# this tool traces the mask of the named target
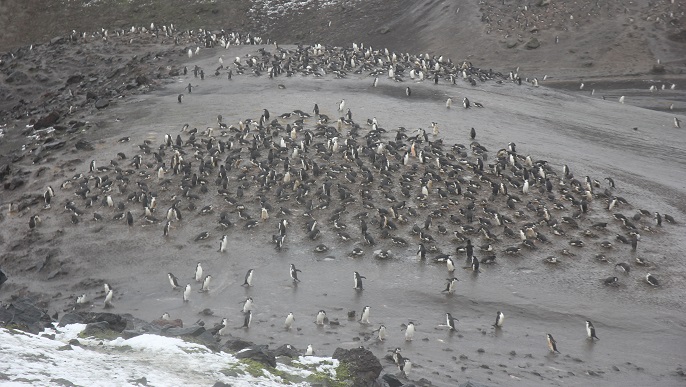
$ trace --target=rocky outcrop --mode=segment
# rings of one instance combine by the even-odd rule
[[[376,381],[380,374],[383,368],[380,362],[372,352],[363,348],[356,348],[348,350],[341,348],[337,348],[334,352],[332,358],[337,359],[342,364],[346,366],[352,376],[354,385],[357,386],[371,386],[375,385]]]
[[[32,333],[37,334],[52,322],[51,317],[43,310],[35,306],[30,299],[18,299],[0,308],[0,325],[7,327],[11,327]]]
[[[256,361],[274,368],[276,367],[276,358],[273,351],[269,350],[267,345],[256,345],[251,347],[243,349],[235,354],[236,358],[241,359],[250,359]]]

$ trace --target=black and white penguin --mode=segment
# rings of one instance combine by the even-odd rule
[[[366,277],[360,275],[359,272],[355,271],[354,274],[354,289],[359,290],[363,290],[363,288],[362,279],[366,279]]]
[[[295,320],[294,315],[291,311],[287,316],[284,323],[285,327],[286,330],[290,330]]]
[[[223,235],[220,241],[219,250],[221,253],[225,252],[228,245],[228,237],[227,235]]]
[[[411,90],[409,86],[407,88],[406,86],[405,94],[406,92],[406,96],[410,97],[411,95]]]
[[[253,303],[253,299],[251,297],[247,297],[242,303],[243,303],[242,310],[243,313],[247,313],[248,311],[252,310]]]
[[[221,322],[222,327],[216,332],[221,336],[224,336],[229,334],[228,329],[228,320],[227,318],[223,318]]]
[[[615,269],[616,268],[626,273],[628,273],[630,272],[630,268],[629,264],[624,262],[620,262],[615,265]]]
[[[381,324],[378,329],[373,332],[377,333],[378,340],[383,342],[386,339],[387,335],[387,330],[385,326],[385,325]]]
[[[470,102],[468,98],[466,97],[464,97],[463,100],[463,107],[466,108],[470,108]]]
[[[412,341],[414,337],[415,331],[415,325],[414,323],[410,321],[407,325],[405,331],[405,340],[408,341]]]
[[[200,262],[198,262],[196,266],[194,277],[196,281],[197,282],[201,282],[203,278],[202,276],[203,274],[203,269]]]
[[[187,284],[183,293],[183,302],[188,302],[190,297],[191,291],[191,285],[189,284]]]
[[[182,94],[178,94],[177,99],[177,100],[179,104],[182,103],[182,99],[184,95]]]
[[[105,308],[109,308],[113,307],[112,301],[113,297],[113,289],[109,288],[109,289],[106,293],[106,294],[104,302],[104,306]]]
[[[244,283],[241,285],[244,286],[252,287],[254,269],[249,269],[246,274],[245,276]]]
[[[474,273],[478,273],[481,271],[479,270],[480,264],[479,260],[476,256],[472,256],[471,259],[471,266]]]
[[[474,127],[472,127],[470,131],[470,139],[474,140],[476,136],[476,132]]]
[[[592,340],[595,339],[599,339],[596,335],[594,326],[593,325],[589,320],[586,320],[585,323],[586,323],[586,327],[587,337]]]
[[[175,290],[179,288],[180,286],[178,282],[178,278],[170,272],[168,274],[168,278],[173,290]]]
[[[171,221],[167,220],[163,229],[163,236],[168,236],[169,234],[170,229]]]
[[[618,284],[618,277],[616,277],[612,276],[614,277],[609,277],[605,279],[603,281],[605,285],[614,285]]]
[[[248,310],[244,315],[244,322],[242,328],[249,328],[251,324],[252,318],[252,311]]]
[[[290,276],[292,279],[294,283],[300,282],[300,281],[297,276],[297,273],[302,271],[298,269],[297,269],[294,264],[290,264]]]
[[[426,256],[427,249],[425,247],[422,243],[420,243],[417,250],[417,256],[419,259],[424,260]]]
[[[497,311],[496,318],[495,322],[493,326],[496,328],[500,328],[503,326],[504,322],[504,315],[501,311]]]
[[[327,322],[326,313],[324,310],[321,310],[317,313],[315,323],[318,325],[323,325]]]
[[[78,296],[76,300],[76,303],[80,305],[85,304],[88,302],[86,295],[87,294],[83,294],[79,296]]]
[[[369,318],[370,316],[370,308],[369,306],[365,306],[362,311],[361,314],[360,323],[366,324],[370,324]]]
[[[662,216],[657,212],[655,212],[654,215],[654,219],[657,226],[662,226]]]
[[[30,217],[29,222],[29,228],[32,230],[37,227],[37,225],[41,222],[41,218],[37,215],[34,215]]]
[[[206,275],[202,283],[202,288],[201,286],[200,292],[208,292],[209,290],[209,285],[212,278],[211,275]]]
[[[448,282],[445,289],[441,292],[446,292],[450,294],[453,294],[458,281],[460,281],[456,278],[454,277],[446,279]]]
[[[305,352],[304,356],[313,356],[315,352],[313,348],[312,344],[308,344],[307,348]]]
[[[456,318],[452,317],[453,316],[449,313],[446,313],[446,324],[450,331],[456,331],[456,321],[458,321]]]
[[[652,286],[656,287],[659,286],[659,282],[656,277],[655,277],[649,273],[648,272],[645,278],[646,282]]]
[[[126,220],[129,227],[133,226],[134,221],[132,213],[129,211],[127,211],[126,216]]]
[[[557,348],[556,342],[551,334],[546,334],[547,342],[548,347],[551,352],[556,353],[554,352],[560,353],[558,349]]]

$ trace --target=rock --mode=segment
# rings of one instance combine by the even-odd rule
[[[378,33],[383,35],[388,33],[392,30],[387,26],[383,26],[377,29],[377,33]]]
[[[6,282],[8,278],[4,271],[0,268],[0,289],[2,286],[2,284]]]
[[[550,4],[551,0],[539,0],[538,4],[536,4],[540,7],[548,6]]]
[[[137,86],[146,85],[150,83],[150,79],[146,76],[144,75],[140,75],[135,78]]]
[[[17,71],[12,72],[6,79],[7,84],[8,83],[23,84],[28,83],[29,79],[28,75],[23,72],[17,70]]]
[[[56,37],[50,40],[50,45],[55,45],[64,44],[65,42],[65,38],[60,36],[61,37]]]
[[[95,149],[93,145],[89,142],[85,140],[81,139],[75,144],[76,149],[78,150],[91,151]]]
[[[218,381],[219,382],[217,382],[212,386],[215,387],[231,387],[231,385]]]
[[[201,326],[197,325],[193,325],[185,328],[171,328],[162,329],[161,333],[163,336],[174,337],[181,337],[185,336],[194,337],[200,336],[204,331],[205,333],[205,328]]]
[[[126,319],[122,316],[117,314],[104,312],[102,313],[89,313],[85,321],[86,324],[98,322],[107,322],[109,325],[109,329],[110,329],[116,332],[121,332],[127,328],[127,323]]]
[[[50,382],[54,384],[52,385],[57,385],[71,387],[76,387],[76,385],[70,381],[66,379],[62,378],[55,378],[50,380]]]
[[[78,339],[71,339],[68,343],[69,345],[76,346],[80,346],[81,344]]]
[[[511,39],[506,42],[506,47],[510,49],[513,48],[514,48],[518,45],[518,41],[515,39]]]
[[[60,118],[60,113],[57,112],[53,110],[50,114],[44,116],[38,119],[34,125],[33,123],[33,129],[36,130],[47,128],[54,125]]]
[[[275,368],[276,366],[276,359],[274,354],[272,351],[268,350],[268,346],[264,345],[257,345],[244,349],[236,353],[235,357],[239,359],[250,359]]]
[[[663,74],[665,73],[665,69],[664,65],[660,64],[656,64],[652,66],[651,72],[654,74]]]
[[[91,91],[87,91],[86,96],[87,101],[90,100],[97,100],[98,98],[96,94]]]
[[[526,44],[526,48],[529,49],[535,49],[539,47],[540,47],[540,43],[538,39],[534,37],[533,36]]]
[[[34,334],[38,334],[43,328],[51,323],[51,318],[46,312],[37,307],[29,299],[18,299],[7,305],[0,308],[0,322],[3,322],[3,326],[11,325]]]
[[[85,329],[80,334],[85,337],[97,336],[101,336],[104,334],[108,334],[112,332],[109,324],[105,321],[97,321],[99,322],[88,323]]]
[[[83,314],[79,313],[67,313],[62,316],[62,317],[59,321],[58,327],[63,327],[70,324],[74,324],[76,323],[81,324],[85,323],[86,319],[86,318]]]
[[[98,109],[102,109],[108,106],[109,104],[109,100],[104,98],[100,98],[102,99],[98,99],[95,103],[95,107]]]
[[[354,386],[372,386],[381,373],[383,367],[380,362],[371,351],[363,348],[356,348],[348,350],[341,348],[337,348],[333,353],[332,358],[336,359],[347,366],[353,378]]]
[[[274,351],[274,355],[278,357],[283,356],[293,358],[297,358],[300,356],[300,352],[296,348],[289,344],[284,344],[278,348]]]
[[[382,378],[383,381],[390,387],[399,387],[403,385],[403,383],[395,376],[391,374],[385,374]]]
[[[229,340],[223,345],[223,349],[228,351],[235,352],[256,345],[252,342],[246,341],[239,339],[235,339],[233,340]]]
[[[76,74],[71,76],[67,79],[66,84],[69,85],[81,82],[84,78],[84,76],[80,74]]]

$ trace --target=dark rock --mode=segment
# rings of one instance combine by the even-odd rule
[[[296,348],[289,344],[284,344],[278,348],[274,351],[274,355],[278,357],[283,356],[293,358],[297,358],[300,356],[300,352]]]
[[[45,151],[51,151],[62,148],[66,145],[66,141],[51,141],[46,143],[42,146],[42,150]]]
[[[127,339],[128,339],[139,336],[143,334],[150,333],[145,331],[138,329],[135,330],[125,330],[121,332],[122,334],[122,338]]]
[[[84,314],[80,313],[67,313],[62,316],[62,317],[59,321],[58,327],[63,327],[70,324],[76,324],[74,323],[82,324],[86,322],[86,318]]]
[[[55,45],[64,44],[65,42],[65,38],[60,36],[61,37],[56,37],[50,40],[50,45]]]
[[[240,339],[236,339],[234,340],[229,340],[223,345],[223,349],[229,351],[233,352],[241,350],[256,345],[252,342],[246,341]]]
[[[161,331],[161,335],[172,337],[181,337],[186,336],[193,337],[200,336],[206,329],[203,327],[198,325],[195,325],[184,328],[166,328]]]
[[[518,41],[514,39],[513,39],[506,41],[506,47],[509,48],[514,48],[518,45]]]
[[[231,385],[218,381],[219,382],[217,382],[212,386],[215,387],[231,387]]]
[[[29,299],[18,299],[5,306],[0,308],[0,322],[3,326],[12,325],[22,330],[25,330],[31,333],[38,334],[43,328],[51,323],[51,318],[46,312],[37,307]]]
[[[666,72],[665,69],[664,65],[660,64],[656,64],[652,66],[651,72],[654,74],[663,74]]]
[[[139,385],[147,386],[148,384],[147,378],[145,377],[141,377],[141,378],[128,381],[134,384]]]
[[[95,103],[95,107],[98,109],[102,109],[108,106],[109,104],[109,100],[105,98],[100,98],[102,99],[98,99]]]
[[[146,76],[144,75],[140,75],[135,78],[137,86],[146,85],[150,83],[150,79]]]
[[[395,376],[391,374],[385,374],[382,378],[383,381],[390,387],[399,387],[403,385],[403,383]]]
[[[91,91],[87,91],[86,96],[87,101],[90,100],[97,100],[98,98],[98,96],[94,93]]]
[[[379,376],[383,368],[380,362],[371,351],[363,348],[356,348],[348,350],[341,348],[337,348],[333,353],[332,358],[336,359],[345,364],[353,377],[354,386],[373,386],[376,380]]]
[[[28,75],[18,70],[13,72],[6,78],[6,82],[8,83],[23,84],[28,83],[29,79]]]
[[[86,324],[98,322],[107,322],[109,325],[109,329],[118,332],[122,332],[127,326],[127,321],[123,316],[112,313],[102,312],[104,313],[89,313],[85,321]]]
[[[0,268],[0,289],[2,286],[2,284],[6,282],[8,278],[4,271]]]
[[[529,49],[535,49],[539,47],[540,47],[540,43],[538,39],[534,37],[532,37],[526,44],[526,48]]]
[[[274,354],[272,351],[268,350],[268,346],[264,345],[257,345],[241,350],[235,354],[236,358],[241,359],[250,359],[272,367],[276,367],[276,359]]]
[[[70,381],[66,379],[62,378],[56,378],[50,380],[53,385],[65,386],[70,387],[76,387],[76,385]]]
[[[93,145],[89,142],[85,140],[81,139],[75,144],[76,149],[78,150],[91,151],[95,149]]]
[[[88,323],[85,328],[81,333],[81,335],[86,337],[95,336],[101,336],[104,334],[112,333],[112,329],[110,329],[110,325],[105,321],[97,321],[99,322]]]
[[[169,71],[169,76],[179,76],[180,74],[180,70],[178,69],[173,69]]]
[[[65,84],[69,85],[81,82],[84,78],[84,76],[79,74],[78,74],[70,76],[67,80]]]
[[[78,339],[71,339],[68,343],[69,345],[76,346],[80,346],[81,344]]]

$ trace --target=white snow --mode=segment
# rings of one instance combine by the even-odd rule
[[[127,340],[119,338],[110,341],[91,338],[77,338],[80,332],[86,327],[82,324],[73,324],[65,327],[47,329],[42,333],[56,335],[54,340],[37,335],[0,328],[0,378],[2,386],[55,386],[55,379],[65,379],[77,385],[98,386],[137,386],[136,380],[145,377],[149,386],[211,385],[218,381],[237,386],[279,386],[287,384],[279,377],[271,374],[264,368],[265,376],[255,377],[244,371],[246,366],[229,353],[213,352],[204,346],[186,342],[180,339],[145,334]],[[314,357],[301,357],[291,362],[334,376],[338,361],[330,358]],[[277,370],[285,373],[307,377],[312,371],[278,363]],[[82,346],[71,346],[71,350],[63,350],[70,339],[78,339]],[[308,386],[304,382],[292,386]]]

